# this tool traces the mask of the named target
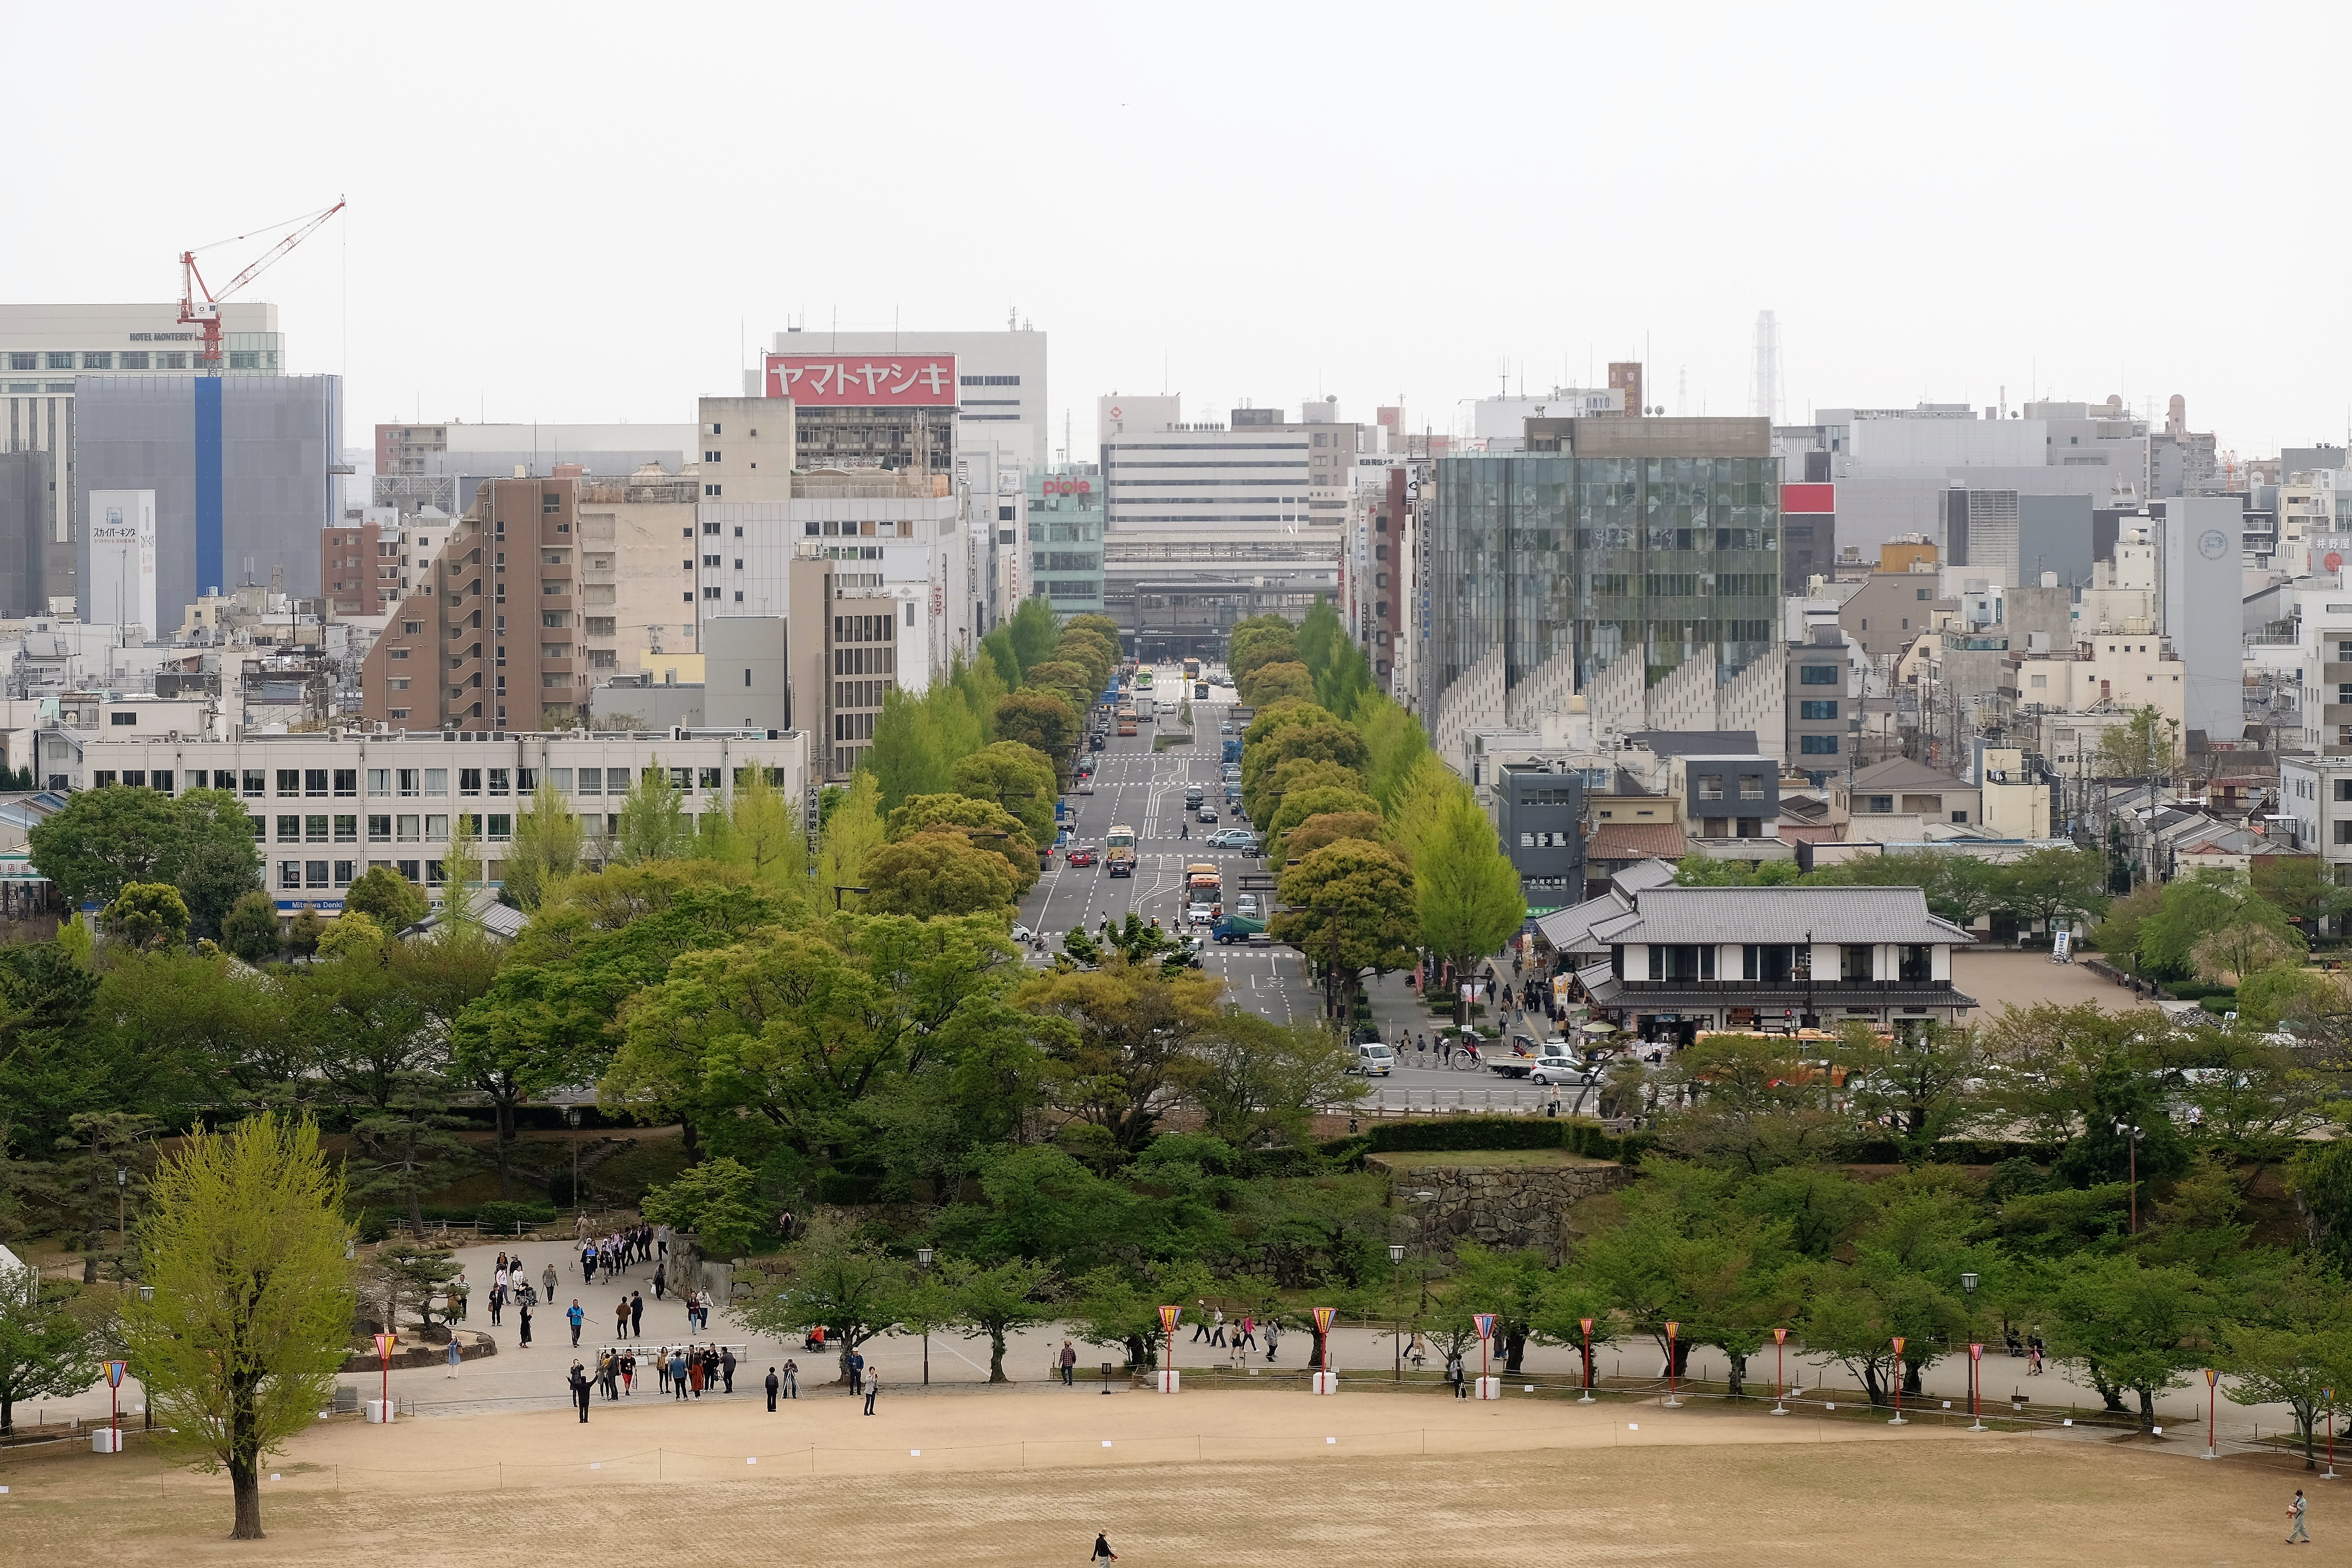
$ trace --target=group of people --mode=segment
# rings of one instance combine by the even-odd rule
[[[650,1260],[656,1264],[657,1276],[666,1270],[668,1233],[667,1227],[642,1224],[600,1237],[581,1238],[580,1263],[584,1283],[592,1283],[600,1268],[610,1277],[625,1273],[632,1265]]]
[[[1205,1342],[1214,1348],[1228,1348],[1231,1361],[1237,1364],[1244,1359],[1244,1352],[1258,1348],[1257,1331],[1259,1325],[1252,1315],[1244,1314],[1234,1326],[1229,1343],[1227,1336],[1226,1320],[1222,1309],[1206,1309],[1206,1302],[1201,1302],[1207,1315],[1196,1321],[1193,1342]],[[1276,1361],[1279,1340],[1279,1324],[1269,1319],[1264,1325],[1265,1359],[1270,1364]]]
[[[740,1364],[734,1347],[716,1343],[663,1347],[647,1352],[646,1359],[656,1373],[658,1391],[677,1399],[700,1398],[706,1391],[730,1394]],[[567,1380],[581,1421],[585,1424],[593,1394],[601,1392],[608,1402],[634,1396],[634,1383],[641,1366],[637,1351],[632,1346],[614,1346],[596,1352],[593,1366],[574,1359]],[[784,1368],[785,1386],[796,1394],[797,1366],[788,1360]],[[768,1382],[771,1410],[779,1386],[776,1369],[771,1368]]]
[[[504,1310],[510,1302],[518,1310],[519,1348],[529,1348],[532,1340],[531,1309],[544,1300],[552,1300],[558,1280],[552,1265],[545,1266],[541,1277],[545,1295],[529,1279],[524,1263],[519,1257],[510,1258],[502,1250],[497,1260],[488,1305],[492,1326],[502,1326]]]

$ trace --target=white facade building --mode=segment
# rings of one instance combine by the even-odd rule
[[[127,627],[137,641],[156,640],[162,636],[158,614],[156,560],[155,493],[152,489],[90,491],[89,526],[91,574],[88,591],[93,622]]]
[[[1040,470],[1046,466],[1059,431],[1053,429],[1048,396],[1047,366],[1048,333],[1026,328],[976,331],[786,331],[773,334],[770,349],[776,353],[839,353],[844,355],[950,354],[957,356],[959,380],[956,442],[961,448],[986,443]],[[761,371],[745,371],[745,392],[755,395],[761,390]]]

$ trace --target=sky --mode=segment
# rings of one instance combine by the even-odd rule
[[[348,208],[241,295],[277,302],[292,370],[346,374],[349,446],[382,419],[686,422],[697,394],[739,392],[740,364],[782,327],[990,329],[1017,316],[1051,335],[1050,404],[1087,457],[1097,394],[1181,393],[1187,418],[1336,395],[1343,419],[1402,400],[1413,427],[1454,428],[1465,398],[1598,382],[1610,359],[1645,359],[1653,402],[1677,413],[1750,414],[1757,312],[1779,318],[1787,421],[1821,406],[2124,397],[2137,409],[2184,395],[2191,425],[2247,458],[2344,435],[2352,416],[2338,278],[2347,239],[2332,71],[2352,31],[2345,5],[281,5],[224,1],[201,12],[148,4],[33,7],[10,24],[8,98],[14,139],[0,248],[0,299],[19,302],[175,299],[178,254],[347,199]],[[256,238],[204,251],[207,275],[225,278],[267,247]]]

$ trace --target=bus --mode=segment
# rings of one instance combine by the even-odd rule
[[[1134,689],[1139,691],[1148,691],[1153,689],[1154,677],[1152,668],[1143,667],[1137,670],[1134,677]]]
[[[1183,662],[1183,677],[1186,681],[1197,681],[1200,677],[1202,666],[1199,658],[1188,658]]]
[[[1114,825],[1109,829],[1105,840],[1105,866],[1110,877],[1132,877],[1134,871],[1136,836],[1134,826],[1127,825]]]

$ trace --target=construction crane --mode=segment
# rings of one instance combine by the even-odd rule
[[[182,252],[183,286],[179,322],[201,327],[203,346],[197,354],[198,368],[216,375],[222,368],[222,331],[219,317],[219,305],[343,209],[346,201],[340,199],[331,208],[290,221],[299,226],[227,282],[216,294],[205,284],[195,264],[196,249]],[[199,248],[207,249],[250,237],[242,235]]]

